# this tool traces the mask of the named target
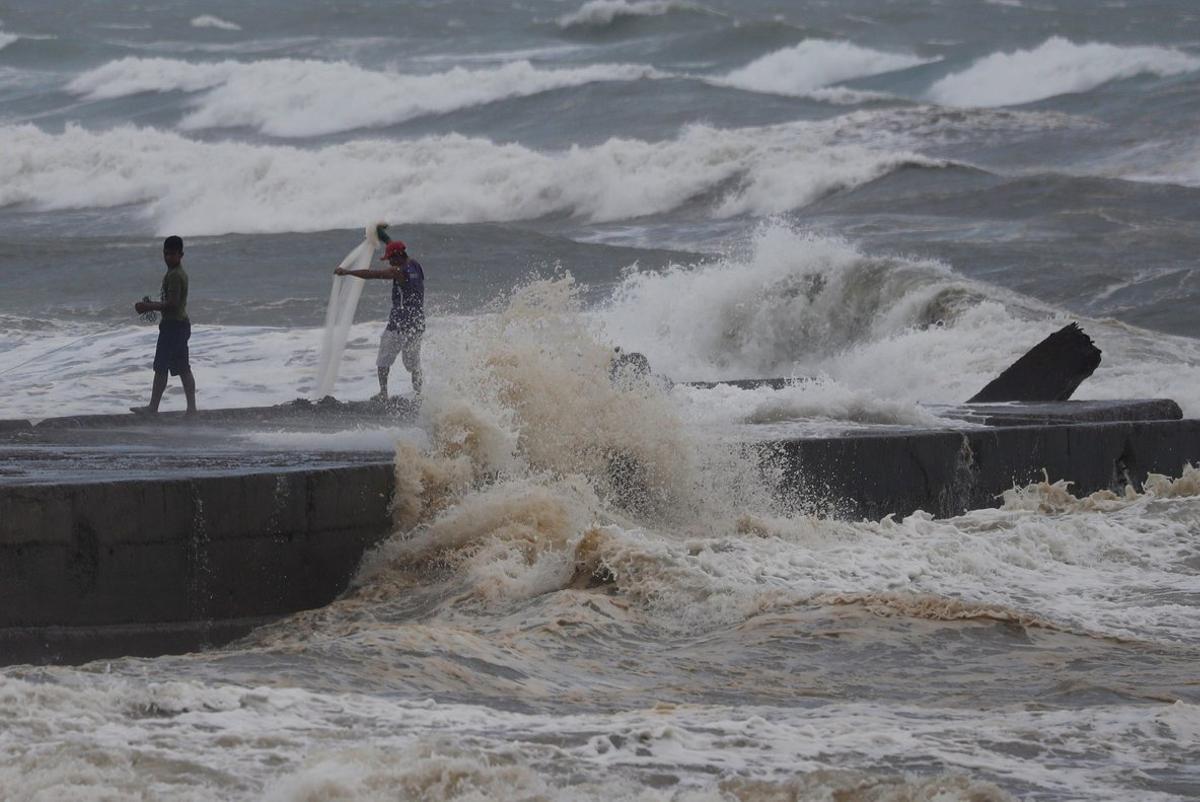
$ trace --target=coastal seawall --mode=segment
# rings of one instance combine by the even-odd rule
[[[388,532],[393,466],[385,463],[344,467],[161,480],[131,480],[0,486],[0,662],[71,662],[104,655],[160,653],[227,641],[270,617],[325,605],[345,589],[364,552]]]
[[[849,519],[878,519],[891,513],[901,517],[920,509],[937,517],[953,516],[974,509],[998,505],[1003,491],[1044,479],[1069,481],[1076,496],[1103,490],[1122,491],[1127,485],[1139,490],[1149,473],[1178,476],[1185,464],[1200,461],[1200,420],[1160,420],[1152,421],[1032,425],[788,440],[762,445],[764,464],[780,472],[784,498],[816,512]]]
[[[0,664],[27,662],[78,662],[96,657],[181,651],[228,642],[273,617],[325,605],[346,589],[364,553],[389,532],[394,469],[391,459],[318,467],[231,466],[219,475],[127,478],[99,472],[84,480],[21,482],[18,462],[0,481]],[[1004,490],[1044,478],[1070,480],[1076,494],[1141,485],[1149,473],[1179,474],[1184,464],[1200,461],[1200,420],[1115,421],[999,426],[784,439],[754,444],[764,467],[780,479],[780,496],[800,509],[851,519],[906,515],[920,509],[942,517],[997,504]]]

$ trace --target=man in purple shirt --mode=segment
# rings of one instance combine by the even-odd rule
[[[404,368],[410,372],[414,393],[419,397],[422,386],[422,373],[420,365],[420,350],[422,336],[425,330],[425,318],[423,306],[423,266],[407,255],[405,243],[395,239],[387,244],[382,261],[388,261],[389,267],[377,270],[347,270],[337,267],[335,275],[349,275],[364,279],[392,279],[392,306],[387,325],[381,337],[377,360],[377,368],[380,391],[378,397],[386,400],[388,396],[388,379],[391,367],[397,356],[401,356]]]

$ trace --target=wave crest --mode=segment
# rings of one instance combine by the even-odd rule
[[[1200,70],[1200,59],[1179,50],[1159,47],[1125,47],[1100,43],[1077,44],[1061,37],[1052,37],[1036,48],[1008,53],[995,53],[977,61],[964,70],[939,79],[927,92],[929,99],[942,104],[961,106],[1003,106],[1029,103],[1063,94],[1086,92],[1111,81],[1149,73],[1162,77]]]
[[[712,82],[716,84],[757,92],[794,96],[809,96],[821,88],[844,81],[910,68],[930,61],[912,55],[877,51],[847,42],[812,39],[766,55]],[[854,101],[884,96],[870,93],[855,93]]]
[[[605,316],[611,331],[621,331],[628,346],[645,352],[652,364],[678,377],[795,376],[800,365],[814,365],[859,344],[873,342],[908,331],[914,327],[954,323],[959,315],[979,302],[981,296],[965,289],[968,284],[937,262],[870,256],[841,239],[797,231],[779,223],[759,227],[747,256],[730,257],[698,266],[676,266],[664,272],[631,273],[617,290]],[[790,403],[801,406],[803,398],[821,387],[798,386]],[[862,407],[846,396],[837,401],[846,407]],[[963,293],[946,292],[961,287]]]
[[[198,28],[210,28],[228,31],[238,31],[242,30],[241,26],[237,24],[212,15],[201,15],[194,18],[190,21],[190,26]]]
[[[273,136],[294,138],[319,136],[358,129],[393,125],[432,114],[442,114],[507,99],[603,81],[634,81],[658,76],[652,67],[630,64],[603,64],[572,68],[542,69],[523,59],[492,68],[470,69],[459,67],[428,75],[408,75],[368,70],[348,63],[289,59],[199,64],[171,59],[126,57],[81,74],[68,85],[68,90],[89,99],[110,99],[143,92],[206,91],[180,123],[185,130],[231,127],[251,127]]]
[[[835,144],[839,132],[816,123],[760,129],[724,130],[694,125],[664,143],[615,138],[595,146],[545,152],[453,134],[406,141],[366,140],[311,149],[226,142],[197,142],[173,133],[126,127],[95,133],[71,124],[60,134],[46,133],[30,125],[0,127],[0,149],[12,157],[0,162],[0,206],[28,203],[45,210],[102,208],[141,203],[158,228],[200,235],[356,228],[364,218],[443,223],[504,222],[564,214],[599,223],[670,212],[694,201],[705,203],[707,214],[721,219],[742,214],[771,214],[800,207],[832,191],[856,186],[911,163],[939,164],[911,153]]]
[[[678,0],[606,0],[590,0],[575,11],[561,16],[558,20],[559,27],[566,28],[587,26],[600,27],[611,25],[616,19],[639,17],[662,16],[675,11],[704,10],[699,6]]]

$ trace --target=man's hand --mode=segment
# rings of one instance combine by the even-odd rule
[[[136,313],[141,314],[151,310],[151,305],[148,303],[143,301],[139,301],[135,303],[135,309]]]
[[[334,274],[338,276],[342,276],[347,275],[349,271],[341,267],[339,267],[334,269]]]

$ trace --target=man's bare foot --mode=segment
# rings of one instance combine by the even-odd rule
[[[130,411],[135,414],[140,415],[152,415],[157,413],[157,411],[148,406],[139,406],[137,407],[131,407]]]
[[[377,401],[387,401],[389,397],[386,391],[381,390],[380,392],[373,396],[372,396],[370,400]]]

